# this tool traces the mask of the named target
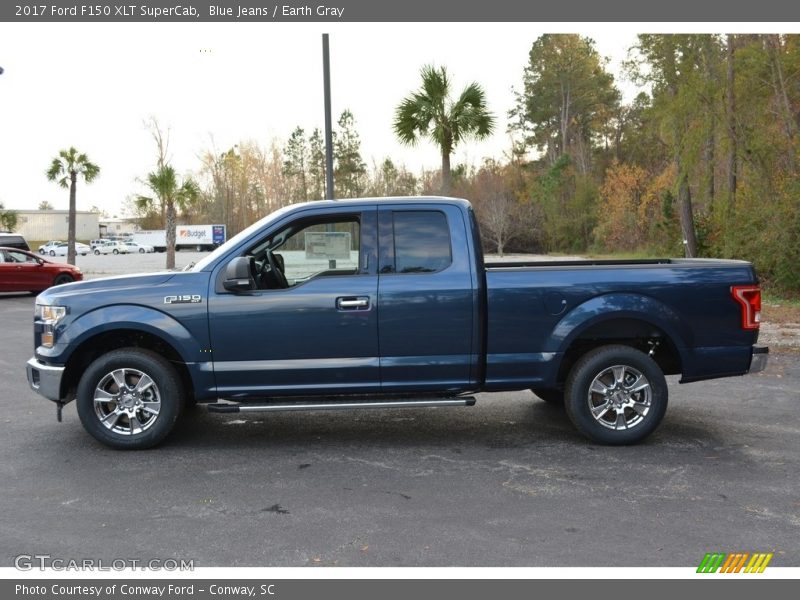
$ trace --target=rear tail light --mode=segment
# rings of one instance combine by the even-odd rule
[[[761,309],[761,291],[760,286],[756,285],[731,286],[731,293],[733,297],[741,306],[742,322],[742,329],[749,330],[758,330],[760,325]]]

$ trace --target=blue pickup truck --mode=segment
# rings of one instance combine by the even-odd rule
[[[666,412],[668,395],[665,374],[679,374],[683,383],[756,372],[765,368],[768,349],[757,345],[761,297],[757,277],[750,263],[730,260],[680,259],[484,263],[476,217],[467,200],[422,197],[312,202],[285,207],[247,228],[196,264],[182,271],[104,278],[51,288],[37,297],[34,320],[35,356],[26,364],[29,386],[61,408],[74,398],[83,427],[98,440],[114,448],[137,449],[156,445],[169,434],[184,409],[200,402],[215,412],[352,409],[473,405],[473,393],[530,389],[546,402],[562,403],[575,427],[592,441],[608,444],[635,444],[655,430]]]

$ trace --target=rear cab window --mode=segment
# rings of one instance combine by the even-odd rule
[[[448,222],[444,212],[433,210],[419,210],[417,211],[393,211],[392,216],[394,261],[383,262],[381,272],[402,274],[421,273],[434,273],[444,270],[452,264],[452,247]]]

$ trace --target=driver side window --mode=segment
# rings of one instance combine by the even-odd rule
[[[294,222],[268,239],[260,243],[249,252],[254,278],[258,289],[283,289],[298,286],[316,277],[358,274],[359,270],[359,259],[361,247],[359,219],[355,216],[338,216],[334,219],[317,219]]]
[[[33,263],[37,262],[36,258],[21,252],[7,251],[7,258],[8,262],[25,263]]]

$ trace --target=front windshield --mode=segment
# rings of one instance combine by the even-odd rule
[[[193,272],[199,272],[204,270],[212,263],[221,256],[227,253],[231,247],[235,246],[255,232],[263,228],[273,221],[279,218],[296,205],[291,205],[279,209],[247,227],[199,261],[190,269]]]

